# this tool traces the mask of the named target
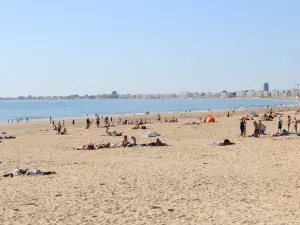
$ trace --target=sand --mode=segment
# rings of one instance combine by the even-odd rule
[[[267,135],[260,138],[239,138],[239,118],[247,112],[238,112],[235,116],[228,118],[223,113],[215,114],[217,122],[213,124],[193,125],[183,125],[188,121],[196,121],[200,115],[195,113],[179,119],[179,124],[155,123],[147,126],[149,130],[161,133],[161,140],[168,143],[170,147],[144,147],[105,149],[94,151],[77,151],[72,148],[91,142],[95,143],[119,143],[123,137],[104,137],[105,129],[93,128],[89,130],[84,130],[84,121],[77,122],[74,128],[67,120],[68,135],[56,135],[50,128],[48,122],[36,122],[8,124],[0,124],[0,131],[18,137],[12,140],[3,140],[0,144],[0,173],[3,174],[17,168],[26,168],[56,171],[58,175],[44,176],[27,176],[8,178],[0,177],[0,225],[33,224],[194,224],[300,224],[299,204],[300,200],[300,136],[279,137],[275,138],[270,135],[276,132],[276,121],[263,123],[267,126]],[[140,137],[146,132],[141,130],[132,130],[130,125],[115,128],[130,136],[136,136],[138,143],[150,142],[156,139]],[[237,145],[222,147],[213,144],[223,141],[227,137]],[[252,133],[253,127],[251,120],[248,124],[248,134]],[[287,115],[294,115],[294,112],[284,112],[284,128]]]

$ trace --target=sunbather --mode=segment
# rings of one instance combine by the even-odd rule
[[[138,125],[132,128],[132,130],[135,130],[140,129],[140,125],[138,123]]]
[[[15,139],[17,137],[11,136],[0,136],[0,139]]]
[[[151,142],[147,144],[141,144],[141,146],[168,146],[168,144],[161,142],[160,139],[157,139],[156,142]]]
[[[74,149],[77,150],[95,150],[105,148],[109,148],[111,147],[110,143],[104,144],[95,145],[91,143],[87,145],[83,145],[82,147],[78,147]]]
[[[26,175],[28,176],[29,175],[47,175],[56,174],[56,172],[54,171],[48,171],[44,172],[40,170],[36,170],[22,169],[15,169],[15,170],[9,173],[3,175],[3,177],[10,177]]]

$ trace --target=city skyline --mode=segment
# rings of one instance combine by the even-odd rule
[[[142,94],[118,93],[117,91],[113,91],[109,94],[95,94],[89,95],[87,94],[83,95],[75,94],[64,96],[60,95],[48,96],[34,96],[30,95],[26,96],[8,97],[1,97],[0,95],[0,100],[47,100],[66,99],[70,100],[79,99],[178,99],[201,98],[267,98],[290,97],[299,97],[300,93],[299,89],[299,85],[295,88],[284,90],[277,90],[275,89],[271,91],[269,89],[269,83],[265,82],[262,89],[258,90],[248,89],[250,90],[243,90],[229,91],[225,90],[217,92],[196,92],[182,91],[174,93],[146,93]]]

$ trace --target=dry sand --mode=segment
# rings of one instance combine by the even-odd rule
[[[45,176],[28,176],[8,178],[0,177],[0,225],[33,224],[194,224],[300,224],[300,148],[300,137],[294,136],[273,138],[270,134],[276,133],[276,121],[263,123],[267,126],[267,135],[260,138],[239,138],[239,119],[244,112],[227,119],[223,113],[215,114],[217,122],[213,124],[193,125],[183,125],[188,121],[197,121],[198,114],[179,118],[179,124],[155,123],[147,126],[153,131],[161,133],[161,140],[172,146],[166,147],[142,147],[107,149],[92,151],[77,151],[72,148],[91,142],[96,143],[116,143],[121,141],[123,137],[102,137],[106,130],[94,128],[85,131],[83,120],[74,127],[67,120],[68,135],[56,135],[50,128],[48,122],[34,122],[14,124],[0,124],[0,131],[18,137],[12,140],[3,140],[0,144],[0,171],[2,175],[16,168],[26,168],[57,171],[57,175]],[[143,130],[132,130],[130,125],[116,127],[127,135],[137,137],[138,143],[149,142],[156,139],[142,138]],[[233,146],[220,147],[212,144],[220,142],[226,138],[237,143]],[[253,129],[252,122],[248,122],[248,135]],[[293,111],[284,115],[285,127],[287,114],[294,115]]]

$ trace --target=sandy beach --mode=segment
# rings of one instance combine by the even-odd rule
[[[212,113],[218,122],[198,125],[185,125],[186,122],[199,121],[199,117],[207,114],[192,113],[185,116],[178,114],[168,114],[169,120],[173,115],[179,118],[179,123],[155,123],[146,125],[148,130],[132,130],[133,125],[120,125],[114,128],[127,135],[136,137],[138,144],[155,141],[155,138],[142,138],[141,136],[148,131],[154,131],[161,134],[160,139],[170,145],[162,147],[139,146],[130,148],[114,148],[91,151],[74,150],[74,148],[91,142],[95,144],[118,143],[122,141],[123,137],[100,136],[105,134],[105,128],[96,128],[94,124],[91,129],[85,130],[85,121],[76,121],[75,127],[71,125],[71,121],[65,121],[69,135],[56,135],[47,121],[9,124],[0,124],[0,131],[17,138],[0,142],[0,193],[0,225],[51,224],[173,224],[300,224],[299,202],[300,198],[300,137],[295,135],[283,137],[271,137],[277,130],[277,120],[262,122],[267,126],[266,135],[259,138],[240,137],[239,119],[246,114],[250,115],[250,110],[247,112],[236,112],[234,116],[227,118],[225,112]],[[45,171],[56,171],[57,175],[41,176],[31,176],[1,177],[6,173],[16,168],[39,169]],[[294,117],[295,111],[284,112],[282,127],[286,128],[288,115]],[[218,146],[217,144],[227,138],[237,144],[229,146]],[[253,134],[253,121],[247,121],[247,135]],[[266,109],[262,109],[257,112],[262,116]],[[154,121],[156,117],[151,115],[146,118]]]

